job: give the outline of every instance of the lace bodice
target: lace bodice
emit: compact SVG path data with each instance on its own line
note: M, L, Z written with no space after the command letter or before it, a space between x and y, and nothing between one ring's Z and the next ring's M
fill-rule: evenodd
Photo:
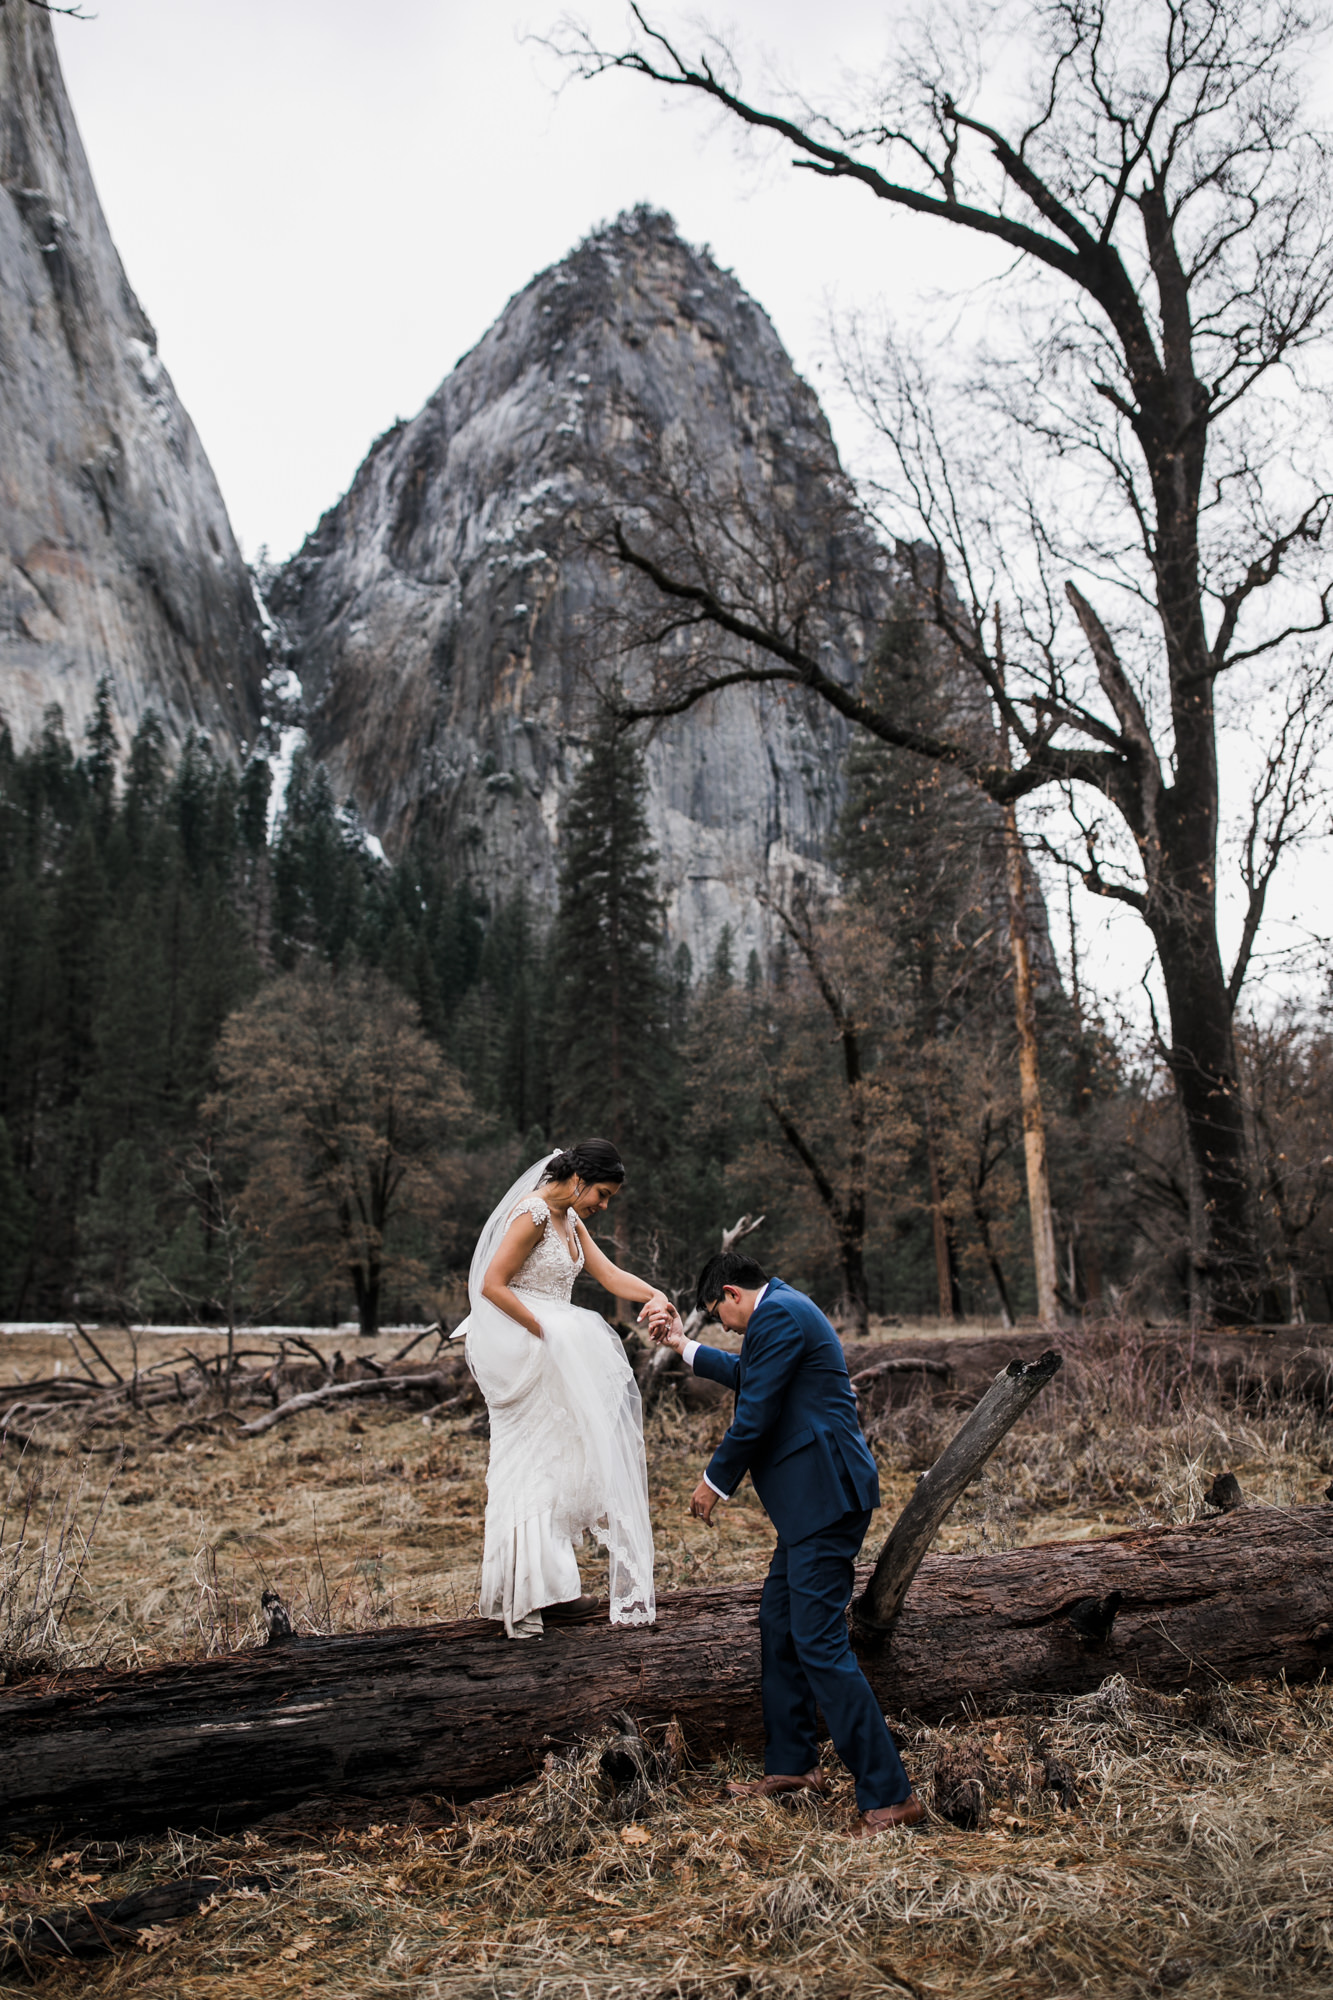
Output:
M577 1260L571 1258L562 1227L552 1215L547 1203L540 1196L534 1195L522 1201L513 1210L511 1219L521 1214L528 1214L544 1230L536 1246L510 1281L513 1290L570 1303L574 1281L584 1267L585 1258L581 1235L579 1235Z

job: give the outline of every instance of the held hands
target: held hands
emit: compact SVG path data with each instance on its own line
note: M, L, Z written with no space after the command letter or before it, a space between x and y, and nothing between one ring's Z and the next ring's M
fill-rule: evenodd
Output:
M646 1320L651 1337L658 1345L672 1346L678 1354L683 1351L685 1340L682 1322L676 1308L660 1293L646 1303L639 1317L641 1321Z
M667 1323L674 1310L670 1301L662 1291L656 1289L642 1305L638 1314L639 1323L646 1326L653 1338L659 1338L658 1329Z
M682 1320L677 1309L661 1292L655 1292L644 1304L638 1316L641 1324L645 1323L654 1342L682 1352L686 1343ZM702 1478L691 1495L690 1515L711 1527L713 1512L720 1495Z

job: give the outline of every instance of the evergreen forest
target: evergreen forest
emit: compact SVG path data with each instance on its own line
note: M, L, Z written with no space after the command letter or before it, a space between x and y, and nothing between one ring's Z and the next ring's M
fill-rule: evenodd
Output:
M171 769L152 714L119 759L105 684L85 742L70 744L57 708L29 749L0 738L0 1308L4 1317L362 1325L459 1313L476 1231L508 1181L547 1146L601 1133L621 1146L630 1176L604 1227L618 1255L683 1297L700 1262L741 1213L765 1217L753 1251L856 1328L872 1315L1019 1318L1033 1303L1007 934L994 809L959 781L866 738L849 753L836 900L797 880L769 904L773 949L739 958L726 928L701 967L667 944L640 747L609 718L595 727L561 821L561 902L553 920L520 890L494 906L425 839L387 866L320 766L298 749L279 813L263 756L238 770L193 739ZM1070 967L1058 969L1039 923L1042 1077L1065 1304L1182 1313L1190 1303L1188 1174L1160 1061L1111 1034ZM1321 1021L1278 1015L1244 1037L1275 1273L1296 1312L1333 1313L1329 1180L1315 1169L1330 1091L1329 1038Z

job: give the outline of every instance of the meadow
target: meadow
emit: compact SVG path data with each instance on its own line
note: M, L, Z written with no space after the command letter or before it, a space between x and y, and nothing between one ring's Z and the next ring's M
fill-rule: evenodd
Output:
M891 1716L916 1786L933 1811L924 1830L854 1843L850 1785L835 1763L827 1802L734 1804L723 1787L746 1757L693 1765L667 1730L652 1781L616 1794L602 1775L597 1738L505 1795L458 1808L427 1796L385 1822L346 1802L287 1815L224 1839L185 1833L117 1845L13 1845L0 1864L6 1920L121 1896L188 1871L269 1877L270 1890L221 1893L200 1915L142 1930L134 1946L74 1964L8 1953L0 1990L157 1996L273 1993L653 2000L767 1996L1327 1993L1333 1973L1333 1696L1324 1686L1224 1685L1204 1675L1182 1695L1160 1695L1112 1674L1098 1692L1064 1702L1014 1700L1001 1715L962 1714L940 1727ZM170 1439L171 1412L127 1411L112 1431L43 1430L47 1450L6 1451L0 1634L8 1674L87 1663L135 1665L262 1642L261 1590L277 1588L300 1630L336 1630L466 1616L476 1593L487 1443L476 1415L367 1402L308 1411L259 1437L236 1438L234 1423ZM1132 1327L1070 1339L1068 1365L945 1524L939 1547L971 1551L1101 1534L1139 1522L1195 1519L1216 1471L1234 1471L1251 1507L1319 1501L1333 1471L1333 1436L1318 1404L1276 1393L1239 1408L1206 1382L1162 1382L1147 1365ZM757 1577L766 1564L773 1533L751 1494L730 1504L712 1531L687 1517L686 1498L727 1413L688 1412L667 1398L646 1426L661 1589ZM948 1398L918 1392L867 1420L885 1487L872 1547L959 1420ZM72 1366L68 1342L37 1332L4 1340L0 1380ZM129 1369L127 1337L97 1334L110 1364ZM878 1329L901 1352L929 1326ZM202 1334L187 1344L205 1368L218 1343ZM319 1340L388 1356L344 1333Z

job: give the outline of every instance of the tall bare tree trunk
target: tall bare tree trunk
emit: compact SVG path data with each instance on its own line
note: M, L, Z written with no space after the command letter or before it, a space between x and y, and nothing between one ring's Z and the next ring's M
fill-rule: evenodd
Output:
M1013 805L1004 807L1006 866L1009 907L1009 927L1014 973L1014 993L1028 1195L1031 1222L1038 1319L1043 1326L1056 1325L1059 1313L1056 1243L1049 1185L1044 1114L1041 1099L1035 1001L1031 970L1024 861Z
M1096 1187L1088 1136L1082 1131L1092 1106L1092 1067L1089 1060L1085 1030L1086 1026L1079 965L1078 928L1074 907L1073 877L1066 875L1066 897L1070 944L1070 996L1074 1013L1076 1051L1071 1109L1076 1126L1080 1129L1081 1199L1071 1234L1073 1245L1070 1302L1100 1305L1105 1290Z
M927 1102L924 1122L930 1189L933 1245L935 1258L939 1318L952 1320L960 1317L947 1219L944 1207L943 1187L933 1107Z

